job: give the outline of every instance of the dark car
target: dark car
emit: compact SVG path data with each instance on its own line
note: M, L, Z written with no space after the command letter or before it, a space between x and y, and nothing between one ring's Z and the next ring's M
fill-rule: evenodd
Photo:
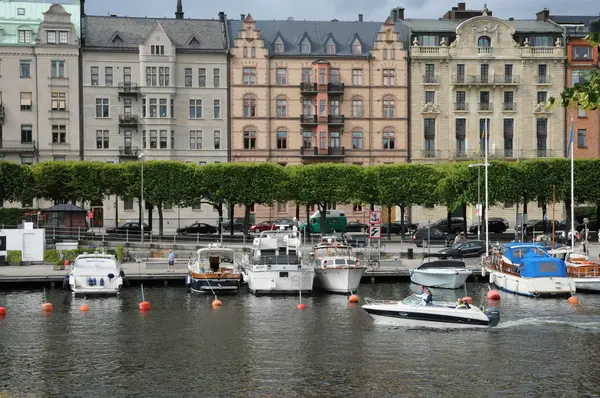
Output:
M559 226L557 230L562 231L568 231L569 229L567 220L563 220L565 221L560 222ZM575 219L574 224L574 229L580 232L584 229L585 225L576 220ZM589 223L588 225L588 229L591 229Z
M536 219L532 220L529 220L525 226L525 234L530 235L534 233L544 233L552 231L552 221L547 221ZM560 223L558 221L554 221L554 227L555 231L559 230ZM523 227L518 225L517 231L521 234Z
M117 227L111 228L107 228L106 231L107 234L126 235L132 236L133 235L141 235L141 228L139 222L129 222ZM144 235L150 235L151 231L147 224L144 223Z
M447 235L441 230L437 228L432 228L428 230L427 228L422 228L424 229L419 229L413 234L412 239L413 243L415 243L417 247L426 247L436 245L442 245L445 247L449 246L450 241Z
M217 233L218 230L217 227L204 223L193 223L192 225L177 229L177 234L181 235L190 234L212 234Z
M365 224L358 221L351 221L347 223L346 230L349 232L364 232L368 227L369 226Z
M404 228L404 233L409 233L409 232L417 230L418 228L417 224L413 223L409 223L405 222L403 227L400 221L396 221L391 224L391 228L390 230L391 234L395 234L398 235L402 233ZM388 227L388 223L383 223L381 226L381 231L382 235L387 234Z
M330 239L334 239L340 242L344 242L349 245L355 247L366 247L368 242L366 237L361 235L354 235L346 233L339 233L338 231L335 235L331 234L326 235L321 238L320 242L326 242Z
M452 245L451 247L443 249L438 252L438 256L443 259L450 258L465 258L480 257L481 255L486 253L486 246L484 241L478 240L467 240L469 241L460 242Z
M234 232L243 232L244 228L244 218L234 218L234 223L233 227ZM227 220L223 222L223 230L226 231L230 231L231 224L231 220Z
M507 220L503 218L493 217L489 217L488 222L489 232L494 233L504 233L509 228L509 224ZM478 225L476 224L469 227L469 232L475 234L478 232ZM486 222L482 219L482 223Z
M436 228L444 232L448 232L456 234L461 232L464 228L464 217L452 217L451 222L450 229L448 229L448 219L441 219L430 225L431 228ZM425 225L422 227L426 227Z

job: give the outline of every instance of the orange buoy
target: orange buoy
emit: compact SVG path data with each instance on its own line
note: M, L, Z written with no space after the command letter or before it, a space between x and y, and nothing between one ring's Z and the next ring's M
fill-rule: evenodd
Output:
M300 310L302 310L306 308L306 305L302 303L298 303L300 304L297 304L296 308Z
M89 306L90 305L84 304L80 306L80 310L83 312L88 312L90 308Z
M53 305L50 303L46 303L42 304L42 311L48 313L52 312L53 310Z
M360 301L358 296L354 294L350 295L348 300L349 300L350 303L359 303L359 301Z
M468 303L466 304L472 305L472 298L468 296L467 296L463 298L463 302Z
M145 312L150 310L150 303L146 301L144 301L140 303L139 306L140 311Z
M2 317L6 316L7 312L6 308L4 307L0 307L0 317Z
M576 296L572 296L568 298L568 302L571 304L578 304L578 297Z
M500 299L500 295L497 290L490 290L487 295L488 300L497 301L501 300Z
M216 300L213 300L212 305L213 308L220 307L222 306L222 301L218 299L214 299Z

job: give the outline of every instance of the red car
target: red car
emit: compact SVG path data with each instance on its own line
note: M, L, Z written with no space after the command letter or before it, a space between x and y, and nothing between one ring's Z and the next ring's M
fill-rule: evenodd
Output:
M259 233L264 231L277 229L277 228L274 221L264 221L257 224L252 225L249 229L251 232Z

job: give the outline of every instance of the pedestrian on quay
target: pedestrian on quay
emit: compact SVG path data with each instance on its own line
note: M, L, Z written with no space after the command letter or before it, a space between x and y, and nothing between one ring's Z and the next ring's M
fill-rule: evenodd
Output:
M168 259L168 268L167 272L170 272L172 267L172 272L175 272L175 263L174 265L175 257L175 253L171 250L169 248L168 254L169 252Z

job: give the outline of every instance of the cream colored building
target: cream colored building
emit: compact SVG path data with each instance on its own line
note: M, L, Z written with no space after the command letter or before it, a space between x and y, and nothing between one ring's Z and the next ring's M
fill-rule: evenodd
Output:
M407 80L407 52L391 18L384 23L364 22L360 14L357 22L337 21L283 21L255 20L249 15L228 22L231 39L231 162L252 162L269 161L287 165L320 162L336 162L369 165L406 162L408 157ZM295 205L281 203L271 208L256 207L254 213L257 220L295 216ZM349 219L363 219L364 212L361 206L345 208ZM236 212L240 216L244 213L240 210Z

